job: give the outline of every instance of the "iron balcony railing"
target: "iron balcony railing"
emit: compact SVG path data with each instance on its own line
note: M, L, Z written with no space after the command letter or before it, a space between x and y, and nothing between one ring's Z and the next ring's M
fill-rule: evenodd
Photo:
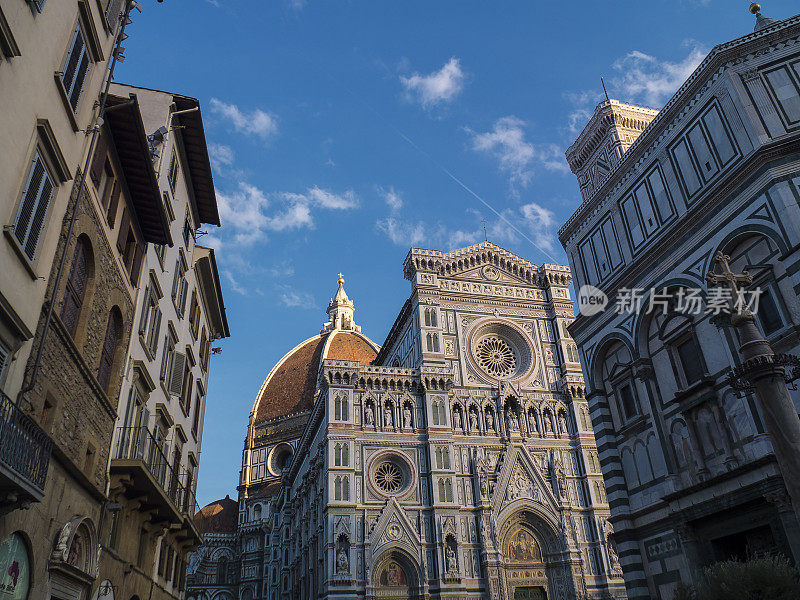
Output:
M165 451L166 440L156 438L146 427L119 427L114 457L118 459L137 460L142 461L149 472L158 484L164 493L179 511L190 516L195 515L197 504L195 498L194 491L183 484L177 468L171 465Z
M0 461L8 469L16 475L29 483L43 496L53 444L51 439L38 425L35 421L21 411L4 393L0 392Z

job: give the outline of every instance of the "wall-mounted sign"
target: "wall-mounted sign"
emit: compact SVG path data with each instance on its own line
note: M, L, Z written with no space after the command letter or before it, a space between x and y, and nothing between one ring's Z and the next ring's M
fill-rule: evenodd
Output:
M0 600L27 600L30 587L30 578L29 559L27 547L21 535L12 532L0 545Z

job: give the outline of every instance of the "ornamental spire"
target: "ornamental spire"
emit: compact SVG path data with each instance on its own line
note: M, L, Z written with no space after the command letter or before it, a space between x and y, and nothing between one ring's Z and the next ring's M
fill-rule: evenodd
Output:
M753 31L757 32L776 22L775 19L773 19L766 17L761 14L761 5L756 2L752 2L749 9L751 14L755 15L756 19L756 24Z
M342 273L339 273L337 282L338 288L334 298L331 299L327 310L329 320L323 326L322 333L337 330L353 331L360 332L361 328L354 321L354 304L348 297L344 289L344 279Z

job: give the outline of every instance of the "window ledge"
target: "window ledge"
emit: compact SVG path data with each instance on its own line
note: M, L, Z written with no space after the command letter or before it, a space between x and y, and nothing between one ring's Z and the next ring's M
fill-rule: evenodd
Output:
M61 99L73 130L76 132L80 130L75 113L71 105L65 88L62 79L62 72L56 71L54 74L55 83L58 90L60 99Z
M675 392L674 401L678 402L681 406L681 410L686 410L695 406L705 401L714 395L714 385L715 379L709 376L705 376L700 380L690 385Z
M17 239L13 234L13 225L6 225L3 229L6 238L14 250L20 261L33 281L39 279L39 278L35 270L34 265L24 252Z

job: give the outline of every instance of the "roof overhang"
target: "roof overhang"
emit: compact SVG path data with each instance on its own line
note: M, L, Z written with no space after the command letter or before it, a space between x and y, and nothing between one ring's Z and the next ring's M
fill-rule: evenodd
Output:
M195 261L199 282L207 303L208 317L216 338L226 338L230 336L219 276L213 249L195 245L196 250L201 250L205 253Z
M173 98L176 108L176 112L189 111L182 114L176 114L175 119L179 125L193 193L199 217L202 223L211 224L219 226L220 222L209 155L204 130L199 101L194 98L174 94Z
M152 161L137 97L132 93L129 99L109 94L104 119L114 144L126 184L130 193L131 209L134 213L143 235L145 241L172 246L168 217L161 196Z

